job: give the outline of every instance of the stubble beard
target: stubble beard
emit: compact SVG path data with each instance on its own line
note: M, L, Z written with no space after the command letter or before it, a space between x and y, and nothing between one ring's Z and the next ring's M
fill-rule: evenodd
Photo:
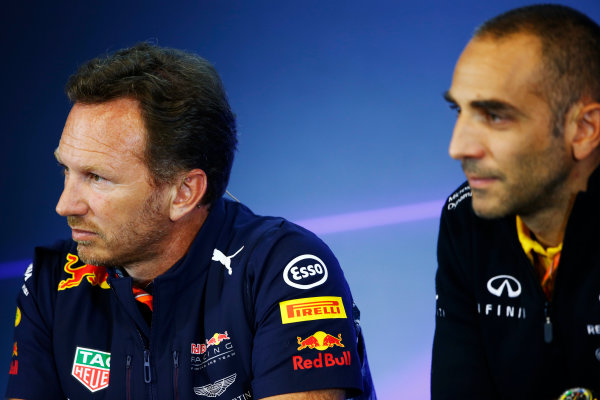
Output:
M512 182L508 182L506 175L501 175L500 182L503 186L501 191L496 197L496 205L491 207L480 207L476 205L479 199L483 202L490 201L485 199L486 193L482 190L472 189L473 207L475 214L482 218L489 219L501 218L512 215L526 216L536 214L544 210L557 207L562 201L568 187L568 180L571 167L571 160L566 157L565 153L558 143L552 143L543 151L539 153L534 157L523 157L517 161L518 165L518 173L512 175ZM466 164L471 160L464 160L463 168L474 172L477 167Z
M155 192L147 198L137 214L128 219L125 223L110 232L102 232L96 226L85 224L86 228L96 233L97 239L90 241L79 241L77 245L78 256L85 264L110 267L125 267L155 258L160 254L162 248L161 244L167 235L166 224L169 220L160 210L160 194ZM82 225L79 217L71 217L67 218L70 226Z

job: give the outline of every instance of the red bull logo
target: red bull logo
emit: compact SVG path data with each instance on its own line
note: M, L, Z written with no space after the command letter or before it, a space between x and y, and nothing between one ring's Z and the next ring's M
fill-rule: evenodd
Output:
M79 267L72 266L79 261L78 256L69 253L66 258L68 262L65 265L64 269L71 277L59 282L58 289L59 291L79 286L85 278L93 286L99 286L104 289L109 289L109 286L107 282L108 274L105 267L85 264Z
M332 335L326 333L322 331L317 331L312 335L304 339L297 337L297 341L300 346L297 350L299 351L307 348L312 349L316 349L322 351L336 346L341 347L345 347L342 343L341 333L336 337Z
M207 366L215 364L232 357L236 356L232 338L226 330L224 333L217 332L209 338L204 340L204 343L191 343L191 349L190 364L191 370L196 371L206 368Z
M350 351L343 351L341 355L337 357L330 353L319 353L316 358L311 358L299 356L292 356L293 370L306 370L314 368L324 368L336 366L351 366L351 356ZM300 351L307 348L322 351L329 349L335 346L341 347L345 347L342 343L341 333L336 336L320 331L319 330L305 339L297 336L297 341L299 345L297 350Z
M9 375L17 375L18 373L18 360L16 359L12 359L11 362L10 366ZM12 356L13 358L18 356L17 343L18 342L14 342Z
M223 333L216 333L209 339L205 339L206 344L197 344L191 343L191 354L204 354L210 346L217 346L225 340L230 340L227 330Z
M336 366L351 366L351 355L350 351L343 351L342 356L336 357L330 353L319 353L316 358L304 358L301 356L292 356L293 368L295 370L308 370L314 368L326 368Z
M11 363L9 373L9 375L17 375L18 373L18 360L12 360Z

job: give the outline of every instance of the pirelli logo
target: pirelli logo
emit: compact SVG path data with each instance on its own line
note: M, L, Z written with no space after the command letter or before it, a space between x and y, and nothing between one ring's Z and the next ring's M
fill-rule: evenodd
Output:
M316 297L297 299L280 302L280 309L283 324L322 319L347 318L341 297L336 297L325 296L321 297Z

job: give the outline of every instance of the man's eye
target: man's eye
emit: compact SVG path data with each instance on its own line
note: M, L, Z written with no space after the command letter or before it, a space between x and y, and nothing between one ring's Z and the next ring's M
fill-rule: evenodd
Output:
M90 173L89 176L91 180L95 182L99 182L104 180L105 179L96 174L92 173Z
M504 121L504 117L503 117L500 115L492 112L488 112L487 115L487 119L492 123L498 123Z

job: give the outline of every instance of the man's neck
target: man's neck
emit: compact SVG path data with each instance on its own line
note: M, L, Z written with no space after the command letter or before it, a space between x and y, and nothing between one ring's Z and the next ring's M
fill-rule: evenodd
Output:
M590 176L600 164L600 152L596 151L594 155L583 161L579 161L573 169L567 179L568 184L563 190L563 194L557 194L555 198L551 200L551 205L545 208L529 214L519 214L520 217L539 243L546 247L553 247L563 242L566 226L573 207L577 193L587 191L588 181Z
M545 247L552 247L556 246L562 242L565 235L565 231L577 194L587 190L589 178L600 165L600 151L597 150L585 160L578 161L566 180L567 184L563 189L563 194L555 193L555 198L551 200L551 205L543 209L527 214L518 214L534 236L538 242Z
M535 240L545 247L554 247L562 243L564 236L566 225L574 203L575 195L573 195L566 203L563 207L559 207L542 210L530 215L519 215L526 226L535 237Z

